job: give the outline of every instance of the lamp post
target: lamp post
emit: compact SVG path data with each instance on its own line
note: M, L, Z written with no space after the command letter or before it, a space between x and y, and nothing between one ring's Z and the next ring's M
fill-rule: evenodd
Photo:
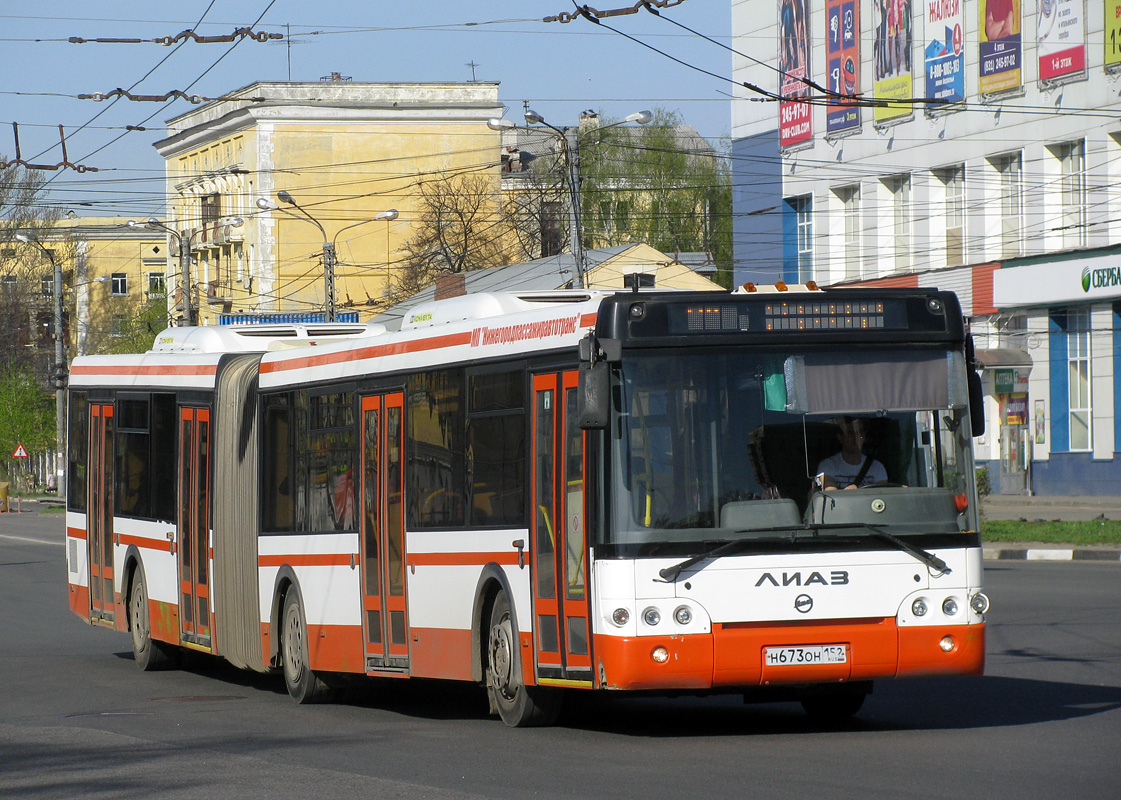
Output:
M56 489L57 496L62 498L66 497L64 458L63 452L66 436L65 420L66 416L66 382L68 371L63 337L62 276L61 265L52 251L45 247L32 232L17 232L14 237L20 241L34 245L51 261L53 272L53 317L55 356L55 365L53 375L56 399L56 442L55 455Z
M322 236L322 255L324 266L324 282L325 318L327 322L335 322L337 318L337 308L335 282L336 244L338 236L344 231L370 222L383 220L390 221L398 217L398 210L392 209L382 212L372 218L341 227L329 241L323 225L298 204L287 191L282 190L276 193L279 200L293 206L304 215L301 217L275 203L267 198L259 198L256 202L257 207L266 211L274 211L279 210L298 219L305 219L316 225Z
M558 128L546 121L542 115L531 109L526 109L524 116L527 125L541 125L554 132L562 146L566 169L569 192L569 212L570 244L575 263L575 288L584 288L585 258L582 237L580 209L580 192L579 127ZM653 114L646 110L631 114L619 121L596 129L601 130L632 122L642 125L648 124L653 118ZM513 129L521 127L509 120L498 118L488 119L488 127L494 130ZM532 128L522 128L529 130L540 130Z
M153 217L142 223L152 230L163 230L175 238L179 246L179 264L180 286L184 301L184 314L186 325L191 326L197 324L197 316L193 307L191 295L190 264L191 242L193 236L204 228L195 228L183 234ZM235 227L240 227L245 221L239 217L232 217L226 224ZM129 228L140 227L141 223L130 220L126 223Z

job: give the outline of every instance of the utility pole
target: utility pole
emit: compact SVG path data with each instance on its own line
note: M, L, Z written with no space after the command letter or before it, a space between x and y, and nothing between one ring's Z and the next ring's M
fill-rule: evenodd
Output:
M335 322L337 317L336 308L335 267L335 245L324 238L322 249L322 255L324 266L324 280L325 314L327 322Z

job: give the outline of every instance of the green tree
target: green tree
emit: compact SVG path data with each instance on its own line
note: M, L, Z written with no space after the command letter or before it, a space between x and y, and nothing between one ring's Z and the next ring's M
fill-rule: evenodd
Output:
M26 460L9 458L20 443L30 452L42 451L51 449L54 441L54 399L43 390L41 376L34 374L26 367L7 365L0 369L0 455L4 456L3 462L5 477L16 479L18 490L26 489Z
M580 122L579 149L581 184L582 229L585 247L600 247L642 241L670 255L689 252L704 252L730 278L732 255L731 216L731 177L724 142L716 149L673 111L654 109L654 118L648 125L607 127L614 121L589 115Z

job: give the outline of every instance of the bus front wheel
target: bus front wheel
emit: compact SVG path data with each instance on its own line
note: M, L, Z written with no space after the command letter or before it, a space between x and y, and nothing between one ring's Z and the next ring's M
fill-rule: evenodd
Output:
M299 704L321 703L330 700L331 690L309 666L307 631L304 615L297 591L293 587L285 595L283 607L281 628L282 646L282 665L286 687L291 697Z
M487 687L492 707L496 708L501 719L509 727L545 726L553 724L559 715L561 707L561 696L558 690L539 687L526 687L522 678L520 649L511 614L509 600L505 592L499 592L492 607L489 625L487 653Z

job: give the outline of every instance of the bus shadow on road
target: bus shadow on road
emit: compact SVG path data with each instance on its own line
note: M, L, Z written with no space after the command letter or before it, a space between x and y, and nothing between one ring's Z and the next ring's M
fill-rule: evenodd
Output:
M960 730L1007 727L1077 719L1121 708L1121 688L1002 677L917 679L879 686L857 715L847 720L829 721L809 717L797 703L742 704L737 696L661 698L632 698L604 695L584 697L569 705L560 724L600 732L649 737L799 734L840 731L859 732L923 730Z
M743 703L740 694L677 697L568 691L559 727L641 737L801 734L840 731L964 730L1026 725L1076 719L1121 708L1121 687L991 676L931 678L879 683L857 716L834 722L808 716L797 703ZM342 678L334 696L334 704L429 720L478 720L488 718L486 696L482 688L468 683L420 679L358 678ZM181 659L178 669L234 687L276 695L287 695L280 675L241 670L218 658L192 653ZM132 660L131 652L117 653L122 660Z

